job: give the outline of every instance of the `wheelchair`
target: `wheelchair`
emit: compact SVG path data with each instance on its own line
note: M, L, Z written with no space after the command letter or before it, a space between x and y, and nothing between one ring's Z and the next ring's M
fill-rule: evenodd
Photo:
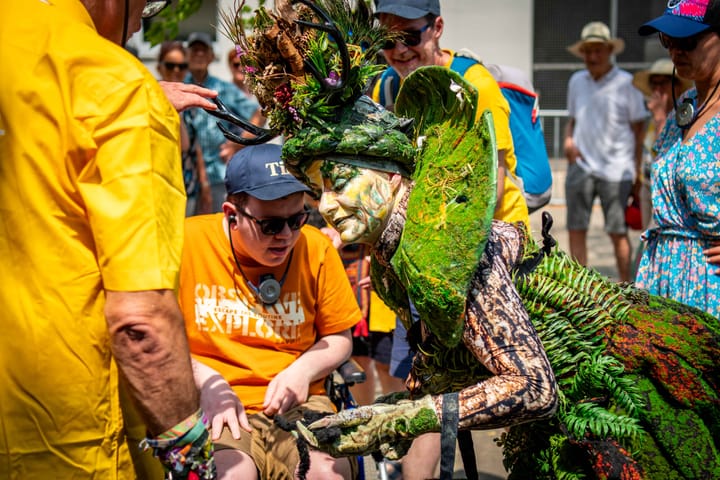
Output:
M365 382L367 378L365 372L359 364L352 359L349 359L341 365L326 378L325 383L325 390L338 411L346 409L357 408L357 404L352 395L350 389L353 385ZM374 458L375 464L375 468L378 480L390 480L385 466L385 460L381 458ZM356 480L366 480L365 464L364 457L358 455L357 462L358 460L359 473Z

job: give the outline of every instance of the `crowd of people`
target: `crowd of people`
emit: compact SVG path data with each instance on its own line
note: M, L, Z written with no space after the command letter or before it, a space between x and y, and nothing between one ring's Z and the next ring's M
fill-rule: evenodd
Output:
M369 382L353 390L360 404L371 404L378 390L384 394L403 389L415 354L407 340L407 326L421 321L410 294L402 307L413 319L404 323L371 288L370 254L382 259L383 248L402 243L392 222L405 214L413 182L400 171L353 163L351 153L302 165L301 172L323 171L325 195L313 206L310 187L287 170L279 144L243 145L227 140L210 113L217 97L237 116L257 126L267 126L266 113L245 82L245 71L236 48L225 54L231 83L208 73L215 56L213 38L204 31L160 44L156 77L122 47L143 19L158 13L169 1L126 0L124 10L116 0L60 0L50 3L10 0L0 21L0 33L16 40L0 43L0 52L16 66L0 80L0 202L3 206L0 266L10 280L1 295L8 334L0 342L3 438L0 442L0 478L45 477L135 478L135 471L161 478L160 464L175 477L295 479L303 463L294 435L272 420L279 415L292 424L308 412L335 412L324 390L324 378L352 356L367 370ZM720 163L716 134L720 126L720 2L680 0L638 30L641 35L657 34L668 55L633 75L612 63L625 46L603 22L589 21L568 51L586 63L569 81L564 152L568 165L565 187L570 254L581 264L587 264L587 231L595 200L599 197L620 280L720 317L720 208L717 201ZM456 52L439 46L446 25L438 0L375 0L374 14L379 24L398 34L381 48L387 67L365 93L392 112L401 82L420 67L441 67L455 72L478 91L475 122L489 109L495 134L497 182L492 201L494 225L513 224L532 236L529 214L547 203L552 177L537 114L537 97L527 76L505 66L483 64L472 52ZM509 411L496 404L477 425L492 425L494 417L541 418L552 414L558 401L553 373L527 315L521 314L506 337L480 336L494 352L498 385L512 391L520 406ZM434 476L441 458L441 433L433 428L416 439L402 460L384 466L391 478L422 479ZM306 479L356 478L357 460L311 449ZM625 211L632 196L641 199L643 232L635 279ZM467 301L473 317L488 308L481 296L501 293L479 287ZM496 225L490 243L500 250L521 241ZM415 405L443 411L447 396ZM306 226L315 208L331 223ZM479 385L462 392L480 399L489 395ZM36 26L30 33L20 21L30 14ZM155 458L138 456L138 440ZM513 347L514 355L496 352Z

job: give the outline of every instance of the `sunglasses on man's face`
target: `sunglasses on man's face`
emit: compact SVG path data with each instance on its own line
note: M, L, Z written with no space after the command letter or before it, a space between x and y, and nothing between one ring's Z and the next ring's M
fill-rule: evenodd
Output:
M258 224L262 233L269 236L277 235L284 230L286 224L291 230L296 231L306 224L309 217L309 212L305 210L299 213L286 218L280 217L276 217L265 219L259 219L251 215L239 208L236 210L242 215Z
M171 0L148 0L144 8L143 7L142 18L146 19L153 17L159 13L169 5Z
M690 37L681 38L671 37L663 33L659 33L659 39L662 46L666 49L675 49L688 52L692 51L696 48L701 37L705 35L706 31Z
M382 48L385 50L389 50L395 48L397 41L399 41L408 47L414 47L419 45L422 41L422 34L434 24L431 22L418 30L406 30L398 32L399 36L396 41L390 40L386 41Z
M187 69L188 69L188 63L184 62L182 63L178 63L166 61L164 63L163 61L163 66L168 70L172 71L176 70L183 71Z

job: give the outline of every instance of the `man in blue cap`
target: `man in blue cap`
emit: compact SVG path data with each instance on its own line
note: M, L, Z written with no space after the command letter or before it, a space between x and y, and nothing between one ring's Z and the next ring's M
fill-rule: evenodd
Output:
M179 294L194 362L195 379L211 421L219 477L227 473L229 478L294 478L299 459L295 438L274 423L273 416L280 415L293 422L302 418L304 411L334 412L333 407L323 388L324 378L350 356L352 345L350 330L362 317L337 250L323 233L306 223L309 213L305 206L305 193L310 190L286 171L280 157L281 147L273 144L245 147L234 155L228 165L225 178L227 197L220 213L187 218ZM308 478L336 479L351 478L351 462L345 458L336 459L319 451L311 451Z

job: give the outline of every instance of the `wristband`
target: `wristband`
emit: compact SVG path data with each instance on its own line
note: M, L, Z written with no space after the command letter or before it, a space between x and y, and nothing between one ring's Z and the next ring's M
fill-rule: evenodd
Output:
M153 454L163 465L166 471L172 474L172 480L195 479L210 480L216 478L216 473L213 455L213 447L208 428L209 422L203 411L199 410L178 424L154 438L145 438L139 445L144 450L153 449Z

